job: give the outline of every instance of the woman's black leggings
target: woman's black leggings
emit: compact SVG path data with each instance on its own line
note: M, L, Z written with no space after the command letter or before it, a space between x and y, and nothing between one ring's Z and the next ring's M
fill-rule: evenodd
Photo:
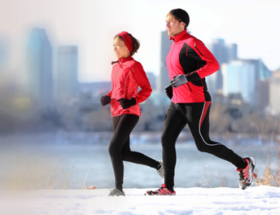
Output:
M115 187L121 189L122 189L124 170L123 161L126 161L149 166L156 169L159 164L159 162L144 155L140 153L131 151L130 146L130 140L129 136L139 119L139 116L130 114L123 114L125 115L117 116L113 117L113 127L114 133L109 146L109 152L111 159L114 171L115 179Z
M174 173L176 162L176 154L175 145L177 138L184 127L188 124L198 150L202 152L206 152L214 155L220 158L230 162L238 168L244 168L246 165L245 161L239 156L229 149L223 145L217 142L210 140L209 135L209 115L211 102L204 102L200 103L196 103L176 104L172 103L167 111L166 118L164 122L164 127L161 142L162 140L163 154L163 161L165 172L165 183L167 188L173 189L174 183Z

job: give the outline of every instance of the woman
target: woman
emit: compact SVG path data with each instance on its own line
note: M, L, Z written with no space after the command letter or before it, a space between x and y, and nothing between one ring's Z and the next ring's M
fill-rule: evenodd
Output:
M124 172L123 161L127 161L135 163L149 166L157 170L159 175L163 178L163 166L161 162L152 159L140 153L131 151L130 148L130 142L129 137L131 132L137 123L141 114L139 104L147 99L150 95L152 91L150 84L141 64L133 59L132 57L139 48L140 46L139 42L130 34L124 31L115 36L113 44L114 51L119 61L112 62L113 67L111 76L112 86L112 90L106 95L101 97L101 104L104 106L110 103L111 105L111 113L113 121L113 127L114 133L109 148L109 152L114 170L115 180L115 188L110 192L109 196L116 196L125 195L122 188L123 182L123 176ZM141 89L138 93L138 88L140 86Z

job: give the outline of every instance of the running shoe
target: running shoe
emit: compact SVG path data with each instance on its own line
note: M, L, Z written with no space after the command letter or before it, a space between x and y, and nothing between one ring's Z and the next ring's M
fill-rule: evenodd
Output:
M161 161L159 161L160 165L160 167L157 171L157 172L162 179L164 176L164 172L165 174L164 169L163 162Z
M112 190L111 191L109 194L109 196L125 196L125 193L117 188L115 188Z
M247 164L247 166L245 168L241 169L237 169L237 170L239 173L239 187L244 190L252 184L253 180L253 172L255 168L256 164L256 163L253 157L246 157L244 159Z
M167 186L164 184L162 184L161 188L155 191L148 191L144 194L147 195L152 195L150 196L155 195L168 195L173 196L171 195L176 195L176 194L175 190L172 191L165 187Z

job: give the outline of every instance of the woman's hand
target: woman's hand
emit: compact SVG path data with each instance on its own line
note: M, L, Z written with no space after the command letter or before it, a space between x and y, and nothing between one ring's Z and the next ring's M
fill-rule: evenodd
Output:
M100 100L100 101L102 105L103 106L104 106L110 103L111 101L111 97L107 95L103 96L102 96Z
M132 106L136 104L136 101L134 97L133 96L130 100L125 98L120 98L122 99L116 100L119 102L123 109L127 109Z

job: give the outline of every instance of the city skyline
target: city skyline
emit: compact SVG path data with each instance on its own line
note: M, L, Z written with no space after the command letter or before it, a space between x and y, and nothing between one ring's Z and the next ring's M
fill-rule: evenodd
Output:
M191 18L189 29L193 35L202 40L206 45L216 38L222 38L228 43L236 43L238 47L238 56L243 59L257 59L261 58L270 70L274 71L280 67L277 58L280 49L280 45L274 42L280 35L280 31L274 27L273 21L278 14L277 12L280 8L280 3L273 1L243 1L239 0L231 3L216 0L210 3L204 0L187 2L178 0L173 2L152 0L148 1L117 1L109 0L98 3L86 0L77 2L73 0L56 2L51 0L47 2L33 0L26 2L12 0L1 4L0 18L7 21L0 26L0 41L5 44L6 55L5 70L17 73L21 72L23 61L22 51L26 43L26 38L33 27L45 28L48 33L51 42L54 47L61 45L74 45L79 47L79 82L106 81L110 80L111 67L110 62L115 59L112 47L112 41L115 34L123 30L130 32L140 40L141 46L139 53L135 54L135 59L143 64L145 71L151 71L156 75L160 75L160 33L165 30L165 17L170 9L180 7L187 10ZM250 4L255 4L252 10Z

